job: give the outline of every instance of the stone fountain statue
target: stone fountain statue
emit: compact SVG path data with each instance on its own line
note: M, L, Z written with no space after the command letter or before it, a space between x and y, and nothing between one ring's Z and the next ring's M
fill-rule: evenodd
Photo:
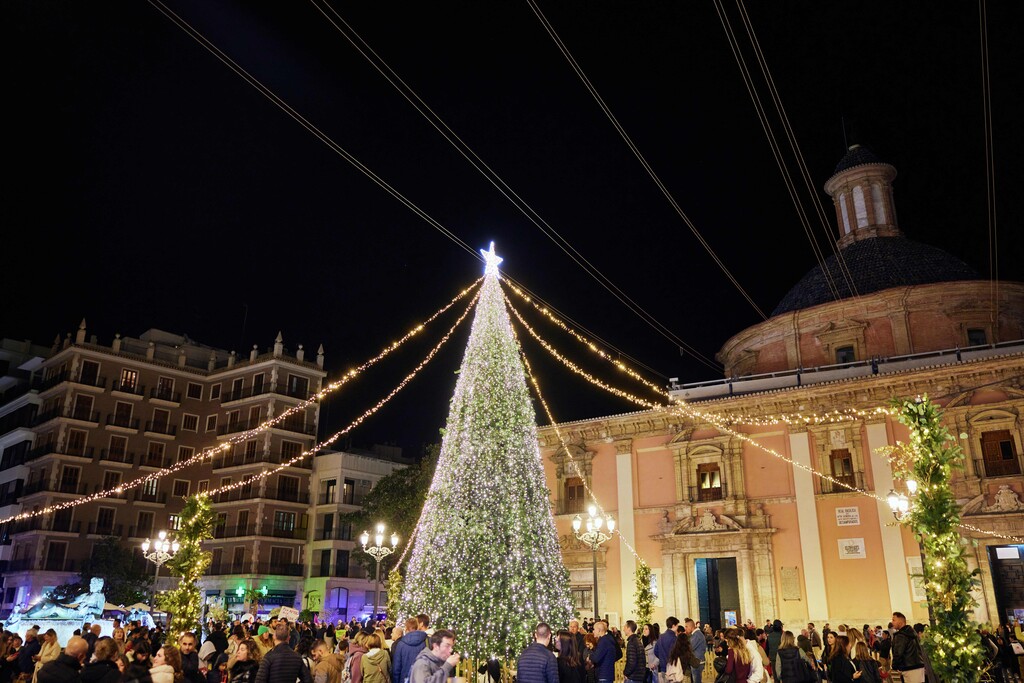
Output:
M98 618L102 613L106 600L103 591L105 579L98 577L91 578L89 591L76 596L69 604L61 604L49 599L44 599L27 609L21 616L39 619L72 620L82 622L89 619Z

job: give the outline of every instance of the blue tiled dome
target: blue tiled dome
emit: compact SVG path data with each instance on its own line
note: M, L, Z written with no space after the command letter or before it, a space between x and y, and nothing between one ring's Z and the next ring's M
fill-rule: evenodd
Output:
M864 295L895 287L956 281L984 279L976 271L959 259L938 248L899 237L876 237L855 242L842 249L841 253L854 282L858 294ZM830 302L834 300L821 266L816 266L791 289L772 312L773 316ZM844 279L835 254L826 258L825 265L842 299L854 296Z

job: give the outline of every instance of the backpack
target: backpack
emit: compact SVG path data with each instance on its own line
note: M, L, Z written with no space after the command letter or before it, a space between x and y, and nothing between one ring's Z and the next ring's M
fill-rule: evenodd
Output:
M797 683L817 683L818 679L818 675L810 663L802 655L797 658L796 668L797 670Z
M341 683L351 683L351 667L353 658L352 656L348 656L343 667L340 680L341 680Z

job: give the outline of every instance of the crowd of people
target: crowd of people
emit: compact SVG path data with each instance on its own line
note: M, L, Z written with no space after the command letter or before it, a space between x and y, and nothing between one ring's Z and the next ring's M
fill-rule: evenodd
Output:
M100 625L87 623L61 647L55 631L29 627L25 638L5 630L0 637L0 683L444 683L456 674L466 676L451 630L432 630L430 616L422 614L397 626L387 623L291 623L284 619L241 621L228 625L211 622L204 628L205 638L188 632L177 639L177 647L166 643L162 627L149 628L138 622L115 624L112 636L100 636ZM904 683L938 683L920 641L925 625L909 625L904 615L896 611L887 627L824 626L819 633L812 622L795 634L776 619L757 629L752 622L716 631L694 620L669 617L663 625L625 622L620 630L601 619L572 620L566 629L556 631L543 622L535 627L532 641L507 673L496 658L481 664L474 672L489 683L591 683L881 683L897 674ZM1020 670L1014 644L1023 639L1020 626L979 631L996 683L1020 683Z

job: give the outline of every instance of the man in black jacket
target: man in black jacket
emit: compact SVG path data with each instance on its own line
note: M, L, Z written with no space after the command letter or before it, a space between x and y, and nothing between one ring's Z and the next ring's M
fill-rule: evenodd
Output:
M80 679L79 671L89 652L89 644L84 638L76 636L69 639L62 653L56 659L46 663L39 669L36 680L40 683L78 683Z
M637 626L633 620L626 620L623 631L626 638L626 661L623 673L626 680L641 683L645 682L647 671L647 663L645 649L639 638L636 634Z
M274 630L274 637L275 647L264 656L256 676L256 683L312 683L311 675L301 656L289 647L290 627L284 620L280 620Z
M534 632L534 641L520 655L517 665L517 683L559 683L557 657L547 648L550 644L552 634L549 625L545 623L539 623Z
M893 635L891 653L892 657L891 670L901 672L905 683L925 683L925 666L921 646L916 633L907 623L905 615L899 612L894 612L892 619L893 625L897 632Z

